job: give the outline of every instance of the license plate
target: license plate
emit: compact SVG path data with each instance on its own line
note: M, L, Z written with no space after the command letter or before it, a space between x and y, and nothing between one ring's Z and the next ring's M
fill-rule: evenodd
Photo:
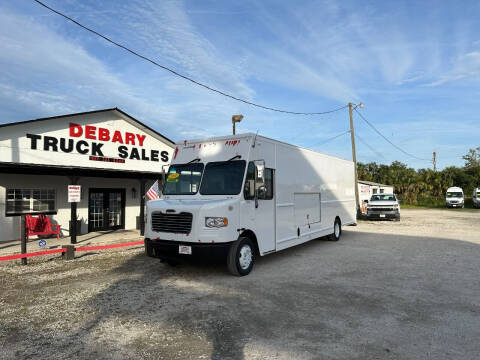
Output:
M192 254L192 250L191 246L179 245L179 254L183 254L190 255Z
M385 218L385 216L387 215L383 214L378 215L381 217L379 218Z

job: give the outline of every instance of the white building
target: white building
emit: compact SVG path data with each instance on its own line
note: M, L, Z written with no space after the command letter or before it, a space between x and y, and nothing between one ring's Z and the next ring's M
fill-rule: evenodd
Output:
M69 236L69 222L76 211L77 228L82 234L92 231L116 229L143 229L144 193L153 182L161 177L162 167L169 164L174 148L172 141L117 108L108 109L4 124L0 124L0 241L20 239L20 214L48 213L53 224L61 224L61 236ZM69 184L81 185L81 198L75 211L67 199L67 188Z
M390 194L394 193L394 187L390 185L381 184L373 182L361 180L358 180L358 187L360 207L363 214L366 214L366 204L365 200L369 200L372 195L379 194Z

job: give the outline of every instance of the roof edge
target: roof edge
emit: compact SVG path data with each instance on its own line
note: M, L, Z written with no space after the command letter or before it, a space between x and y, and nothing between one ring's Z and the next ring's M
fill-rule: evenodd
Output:
M390 185L378 183L370 181L363 180L359 180L356 182L361 183L367 185L383 186L386 187L395 187L392 185Z
M112 111L116 111L122 115L127 117L155 134L170 143L172 147L175 145L175 142L148 126L122 110L117 107L112 107L114 108L109 108L89 111L83 112L52 116L50 117L37 118L29 120L0 124L0 128L5 127L30 123L40 121L50 120L70 117L75 116L87 115L106 112Z

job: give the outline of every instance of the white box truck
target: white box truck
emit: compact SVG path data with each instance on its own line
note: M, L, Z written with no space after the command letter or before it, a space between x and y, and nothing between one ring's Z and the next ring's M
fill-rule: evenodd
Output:
M326 155L254 134L243 134L199 140L187 141L177 145L165 179L162 199L147 202L145 232L145 249L148 256L160 258L172 264L180 259L197 257L207 259L217 256L226 259L229 271L234 275L243 276L250 272L257 256L264 256L327 235L332 241L340 238L342 226L356 224L353 162Z

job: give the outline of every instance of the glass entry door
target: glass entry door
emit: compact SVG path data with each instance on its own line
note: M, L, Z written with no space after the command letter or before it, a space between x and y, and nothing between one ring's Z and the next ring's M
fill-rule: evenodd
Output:
M125 189L90 189L89 194L89 231L112 230L124 228L125 214Z

